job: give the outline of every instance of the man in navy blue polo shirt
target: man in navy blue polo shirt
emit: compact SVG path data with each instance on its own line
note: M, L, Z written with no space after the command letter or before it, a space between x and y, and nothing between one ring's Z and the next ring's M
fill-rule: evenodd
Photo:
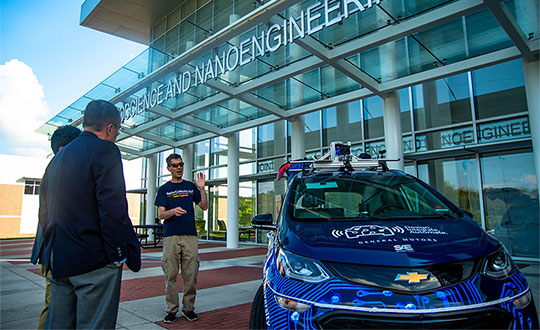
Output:
M184 164L180 155L172 154L167 157L167 169L171 172L172 178L158 189L155 204L158 208L159 218L164 220L164 242L162 262L162 266L166 279L166 292L167 314L164 319L164 323L173 323L176 319L176 314L179 310L179 302L177 286L177 276L180 266L184 287L182 315L191 322L199 319L194 310L194 306L196 294L196 280L199 268L198 249L198 239L195 221L195 213L194 204L198 205L203 210L208 210L208 202L205 190L205 179L203 173L198 173L196 183L182 179Z

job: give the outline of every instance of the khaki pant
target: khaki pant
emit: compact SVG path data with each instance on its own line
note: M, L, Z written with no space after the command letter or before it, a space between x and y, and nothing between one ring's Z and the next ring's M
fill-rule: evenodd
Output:
M179 309L179 302L177 284L177 276L180 268L183 281L184 292L182 301L183 305L182 311L186 312L193 311L195 302L196 292L196 281L199 269L198 248L198 237L189 235L177 235L164 237L164 242L162 262L162 268L164 272L166 281L166 293L167 313L177 313Z
M51 276L51 274L50 269L46 274L45 271L45 265L41 265L41 272L44 277L45 275L46 287L45 296L44 307L40 315L37 329L39 330L43 329L46 317L48 312L51 299L51 285L49 280L49 276Z

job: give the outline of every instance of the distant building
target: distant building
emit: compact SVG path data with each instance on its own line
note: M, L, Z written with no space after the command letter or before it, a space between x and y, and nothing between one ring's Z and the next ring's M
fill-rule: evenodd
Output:
M38 218L40 182L46 167L50 159L32 157L5 155L0 154L0 162L2 165L2 170L0 173L0 239L15 238L34 237L36 233ZM134 224L138 224L140 211L141 207L139 194L129 193L127 195L129 211L130 216Z

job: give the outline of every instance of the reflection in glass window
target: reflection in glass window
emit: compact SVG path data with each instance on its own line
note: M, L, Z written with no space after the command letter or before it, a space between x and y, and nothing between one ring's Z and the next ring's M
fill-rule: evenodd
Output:
M365 152L371 156L373 158L382 158L383 154L381 152L385 150L385 144L384 140L379 142L374 142L366 143L365 146L366 150Z
M320 132L321 128L321 111L317 111L304 115L305 144L307 150L311 149L320 148L321 146Z
M210 171L210 179L220 179L227 178L227 172L228 174L227 167L223 167L211 168Z
M207 227L208 219L208 215L209 213L207 209L207 211L203 211L200 207L195 207L195 215L196 227L198 234L199 238L204 239L208 239L208 225ZM208 197L209 195L209 191L210 187L206 187L206 193Z
M363 100L364 122L364 129L365 139L376 138L384 136L383 107L383 101L379 96L374 96Z
M467 210L473 213L473 219L481 226L480 203L478 185L478 174L476 158L459 157L434 160L424 161L418 163L418 178L429 184L460 208Z
M274 179L270 181L261 181L257 182L257 214L270 213L273 215L273 219L275 220L277 216L278 212L277 211L278 207L281 207L281 194L279 200L275 196L274 187L275 183ZM267 230L257 230L257 240L260 242L267 242L266 234ZM280 205L276 205L278 201Z
M210 166L214 166L225 165L227 164L228 144L227 138L220 136L221 137L214 138L210 140L211 151L210 156Z
M538 193L533 154L530 149L513 152L503 152L484 155L481 159L486 225L486 229L503 243L512 255L526 257L538 258L539 252L539 214Z
M202 141L195 144L194 152L195 154L195 168L202 168L209 167L209 142L207 139L206 141Z
M272 123L258 127L257 140L257 152L259 158L269 157L277 155L281 155L285 154L285 126L283 121L279 121L281 122Z
M239 147L240 151L239 156L241 162L248 160L254 160L256 157L256 131L255 127L250 129L244 130L239 132Z
M208 213L209 215L207 231L208 229L208 239L226 241L227 219L227 185L209 186L209 193L208 197L209 201Z
M323 127L322 132L323 142L323 146L327 146L330 142L339 140L338 136L340 131L345 130L349 125L340 125L340 130L337 129L336 116L336 106L331 108L322 110L322 117Z
M519 118L499 121L480 124L478 126L477 134L479 143L487 143L497 141L516 139L527 137L530 137L530 127L528 117Z
M411 109L409 95L409 88L405 88L398 91L400 106L400 112L402 131L404 133L411 132Z
M407 137L403 137L403 153L410 153L415 151L414 148L414 144L413 137L411 136L405 136Z
M478 119L482 119L527 111L527 104L524 85L523 69L521 60L516 60L473 71L472 72L472 77L474 93L474 100Z
M348 142L350 141L362 141L361 128L361 124L360 101L355 101L350 103L336 106L322 111L323 129L322 133L323 139L323 147L327 147L331 142L338 141Z
M417 151L434 150L456 147L464 145L469 145L474 143L474 129L470 126L464 127L456 128L416 135L416 143Z
M239 241L244 242L248 241L251 242L255 242L255 238L256 234L255 229L251 228L251 220L255 214L255 181L249 181L247 182L241 182L239 186L239 207Z
M251 162L247 163L241 164L239 166L239 175L241 176L255 174L256 172L256 162Z
M415 123L415 128L419 130L449 125L468 121L472 120L467 73L449 77L432 82L427 82L421 85L413 86L413 100Z

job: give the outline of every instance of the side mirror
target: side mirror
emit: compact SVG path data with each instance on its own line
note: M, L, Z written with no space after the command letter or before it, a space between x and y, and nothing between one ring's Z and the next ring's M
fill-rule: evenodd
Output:
M254 216L252 219L252 227L256 229L275 230L276 230L276 225L273 224L273 217L271 213L265 213Z

